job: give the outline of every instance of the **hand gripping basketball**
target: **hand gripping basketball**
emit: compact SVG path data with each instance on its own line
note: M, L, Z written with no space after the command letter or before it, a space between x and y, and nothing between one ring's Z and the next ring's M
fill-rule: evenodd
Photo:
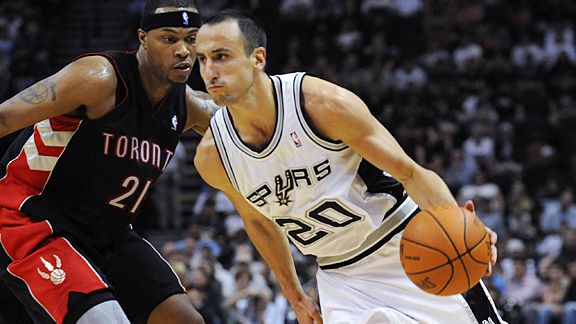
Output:
M491 271L492 248L491 237L482 221L472 212L473 206L467 205L466 208L452 205L448 206L439 206L419 212L409 223L404 230L400 247L400 256L402 265L408 277L419 287L427 292L438 295L451 295L465 292L477 284L483 276Z

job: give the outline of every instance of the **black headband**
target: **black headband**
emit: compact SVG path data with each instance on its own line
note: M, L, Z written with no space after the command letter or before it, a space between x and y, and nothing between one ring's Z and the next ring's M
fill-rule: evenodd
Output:
M141 22L141 29L147 32L149 30L161 27L200 27L201 23L201 19L199 14L194 12L188 11L174 11L170 12L148 15L143 18Z

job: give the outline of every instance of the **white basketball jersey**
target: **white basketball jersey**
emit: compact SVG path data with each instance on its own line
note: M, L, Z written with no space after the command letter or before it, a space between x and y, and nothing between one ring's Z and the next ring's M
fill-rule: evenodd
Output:
M212 120L211 127L219 154L231 183L253 207L277 223L302 253L317 256L320 266L340 266L352 263L374 251L400 230L408 219L417 209L415 203L406 195L398 182L379 171L378 175L393 181L396 189L401 188L399 195L388 192L369 192L366 182L359 174L362 158L345 144L320 138L309 123L301 99L301 86L304 73L293 73L283 75L271 76L275 90L277 117L275 131L269 144L262 150L257 152L245 145L236 132L230 114L226 108L219 110Z

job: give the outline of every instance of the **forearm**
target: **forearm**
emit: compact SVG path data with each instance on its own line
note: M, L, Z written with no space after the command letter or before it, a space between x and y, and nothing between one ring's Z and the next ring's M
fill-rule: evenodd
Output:
M304 293L297 276L288 241L283 232L271 221L267 219L259 221L245 221L246 229L254 245L264 260L273 272L277 279L284 294L289 301L298 300Z
M414 201L418 204L421 209L427 209L434 206L443 205L456 205L457 203L445 182L433 171L418 167L411 175L408 179L403 179L402 183L406 191Z

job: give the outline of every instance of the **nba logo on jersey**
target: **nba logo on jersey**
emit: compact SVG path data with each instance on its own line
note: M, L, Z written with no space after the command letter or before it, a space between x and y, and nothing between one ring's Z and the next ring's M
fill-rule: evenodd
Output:
M175 131L177 130L178 120L177 116L175 114L172 118L171 123L172 121L172 125L171 129Z
M293 141L297 148L302 146L302 143L297 134L295 131L291 132L290 134Z
M182 15L183 20L183 24L187 26L189 25L189 18L187 13L185 12L183 12Z

